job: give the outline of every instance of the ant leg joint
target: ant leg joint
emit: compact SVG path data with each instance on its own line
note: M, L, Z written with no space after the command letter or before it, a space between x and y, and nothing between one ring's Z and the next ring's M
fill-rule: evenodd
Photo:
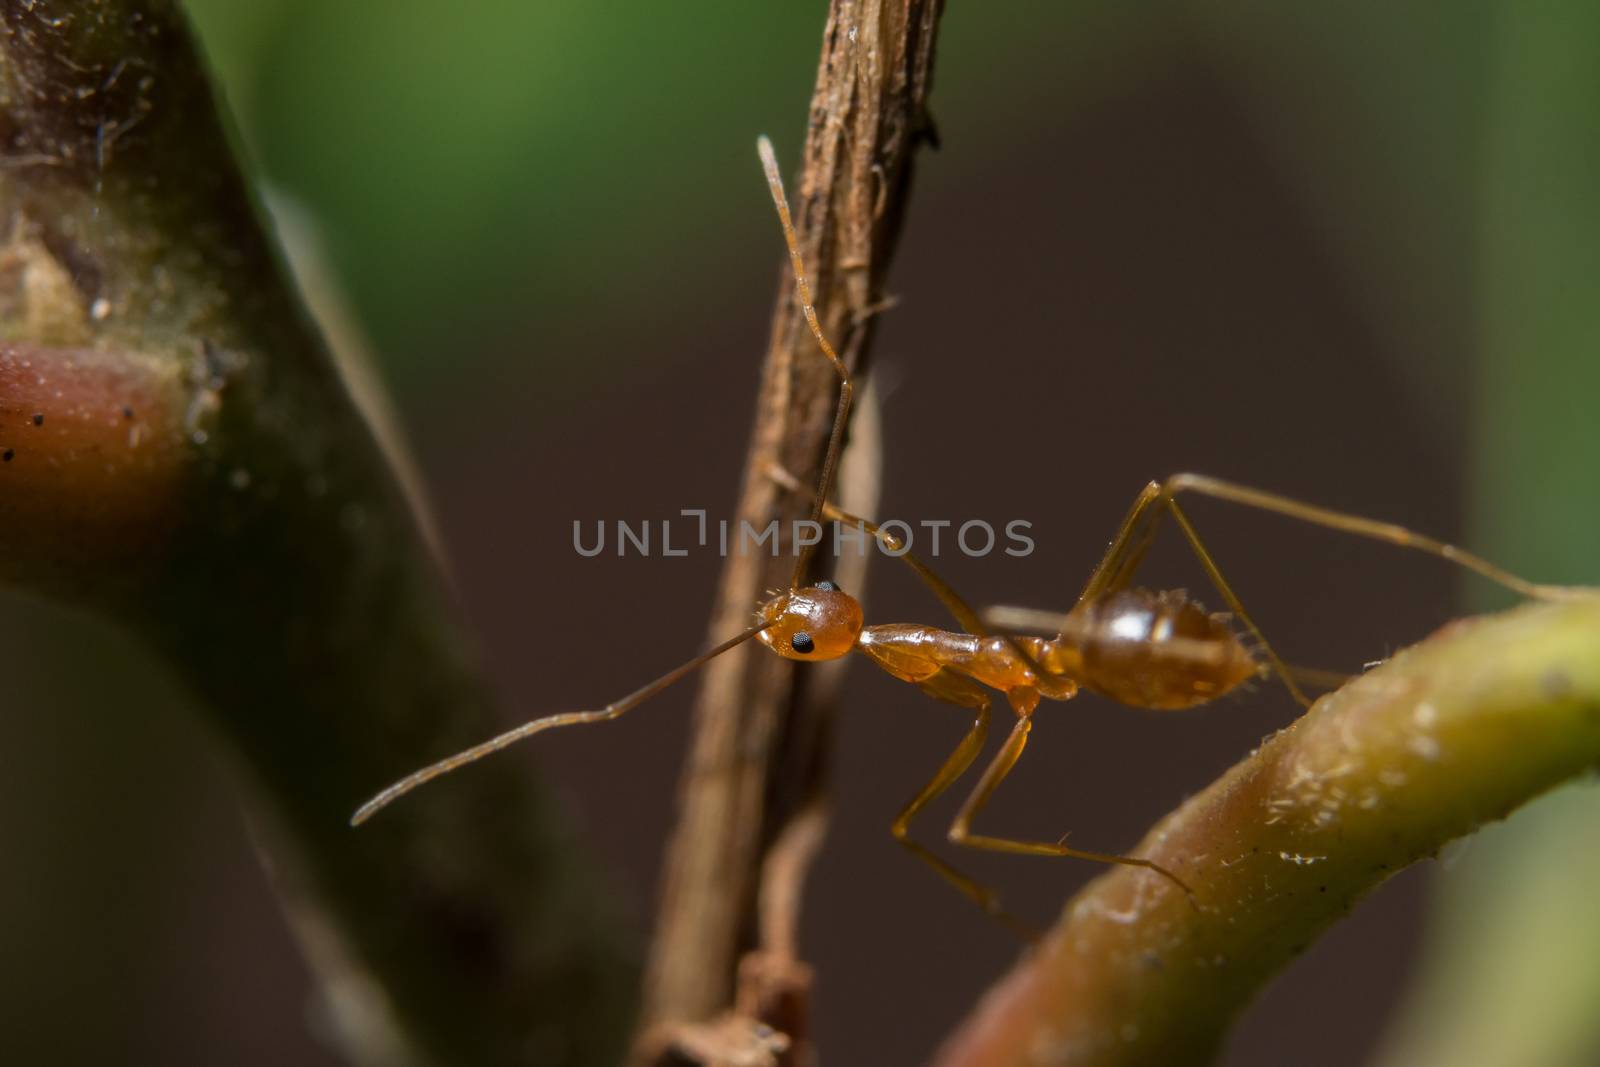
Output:
M1158 487L1165 495L1170 495L1200 486L1211 484L1214 480L1204 475L1191 472L1178 472L1168 476Z

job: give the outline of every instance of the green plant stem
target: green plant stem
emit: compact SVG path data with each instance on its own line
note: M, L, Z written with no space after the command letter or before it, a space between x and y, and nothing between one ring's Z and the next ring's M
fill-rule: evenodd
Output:
M170 1L39 2L0 5L0 429L23 440L0 473L5 581L116 618L165 656L236 757L262 842L353 1058L365 1062L598 1064L611 1061L624 1040L632 976L603 895L558 826L547 799L515 762L491 763L355 832L346 823L359 800L403 773L499 728L404 494L285 275L232 156L182 15ZM44 422L30 428L13 417L37 403ZM48 379L53 389L30 397L33 378Z

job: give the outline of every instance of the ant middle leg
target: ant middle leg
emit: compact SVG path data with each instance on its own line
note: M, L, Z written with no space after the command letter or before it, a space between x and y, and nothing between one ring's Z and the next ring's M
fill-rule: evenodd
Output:
M1165 877L1185 893L1191 903L1195 902L1194 894L1188 885L1173 872L1151 860L1138 857L1088 851L1070 847L1061 842L1036 842L972 833L971 824L1015 765L1024 750L1032 725L1032 712L1019 714L1016 725L949 827L948 838L952 843L976 849L1017 854L1077 858L1107 864L1142 867Z
M890 829L896 841L989 915L1003 923L1025 940L1034 940L1038 930L1006 910L993 890L950 865L910 835L910 823L924 808L940 796L970 768L983 747L990 724L990 697L980 686L958 675L941 671L917 684L927 694L943 702L968 708L976 714L967 733L930 779L893 819Z

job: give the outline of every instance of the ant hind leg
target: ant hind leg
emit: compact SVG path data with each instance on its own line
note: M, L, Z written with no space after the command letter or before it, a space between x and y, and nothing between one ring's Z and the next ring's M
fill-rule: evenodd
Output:
M1162 486L1163 497L1171 501L1179 492L1191 492L1397 546L1425 552L1467 569L1511 591L1528 598L1552 601L1586 599L1597 595L1593 588L1530 582L1466 550L1401 526L1309 504L1281 495L1194 473L1179 473L1170 476Z
M1150 482L1141 490L1099 564L1092 573L1078 601L1081 605L1127 587L1147 553L1163 515L1170 513L1208 577L1227 605L1258 643L1260 651L1293 698L1305 708L1311 703L1295 680L1294 674L1273 648L1220 571L1189 519L1173 498L1173 479L1165 483Z
M1156 495L1178 524L1212 582L1241 621L1260 642L1263 654L1297 701L1309 704L1295 679L1315 673L1289 667L1271 647L1223 577L1176 498L1179 493L1190 492L1404 548L1415 549L1455 564L1520 595L1549 602L1590 598L1597 595L1594 589L1530 582L1464 549L1400 526L1313 505L1277 494L1199 474L1178 472L1159 485ZM1150 495L1149 486L1139 500L1145 501Z

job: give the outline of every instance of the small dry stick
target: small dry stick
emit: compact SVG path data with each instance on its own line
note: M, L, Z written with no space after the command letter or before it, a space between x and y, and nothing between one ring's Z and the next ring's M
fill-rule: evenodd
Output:
M764 854L791 818L816 796L822 774L827 719L799 698L794 672L776 657L732 652L707 669L696 711L695 735L684 773L678 823L669 847L660 909L644 989L644 1024L708 1019L732 1005L739 960L751 946L742 938L757 927L753 914ZM826 28L800 178L794 188L796 228L823 331L837 342L841 364L859 374L863 363L905 203L912 148L929 130L925 109L941 3L930 1L832 0ZM781 280L737 517L760 527L776 514L785 524L807 516L813 505L778 492L764 472L775 462L812 484L827 445L838 383L836 371L818 358L786 267ZM786 587L793 577L789 561L736 555L725 568L710 632L720 636L742 628L764 590Z

